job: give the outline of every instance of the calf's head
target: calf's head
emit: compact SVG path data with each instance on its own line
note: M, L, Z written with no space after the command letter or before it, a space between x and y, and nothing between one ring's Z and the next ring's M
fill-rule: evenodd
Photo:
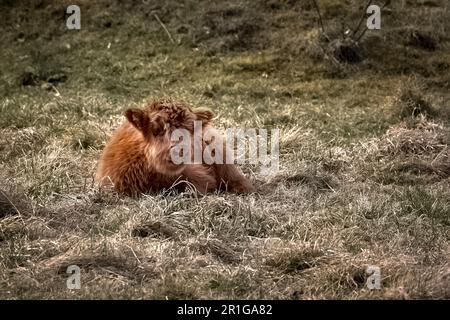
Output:
M179 102L175 102L170 100L160 100L152 103L144 109L133 108L126 111L125 115L127 119L136 129L140 131L146 143L145 152L149 165L154 166L158 172L171 175L179 175L184 168L184 164L176 164L172 161L170 151L177 144L171 141L171 136L174 131L178 129L184 129L193 134L195 121L201 121L204 127L209 124L213 116L212 112L208 109L202 108L193 109Z

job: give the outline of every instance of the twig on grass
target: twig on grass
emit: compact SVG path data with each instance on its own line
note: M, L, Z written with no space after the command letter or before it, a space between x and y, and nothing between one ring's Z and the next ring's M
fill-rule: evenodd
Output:
M160 19L157 14L154 13L153 15L158 22L164 30L172 43L176 43L175 42L172 36L164 24Z

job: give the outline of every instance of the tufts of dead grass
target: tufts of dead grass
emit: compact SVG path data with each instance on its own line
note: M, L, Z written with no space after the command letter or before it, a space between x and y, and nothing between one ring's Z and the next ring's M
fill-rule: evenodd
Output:
M407 119L413 119L422 116L430 118L435 118L439 115L439 111L434 107L425 93L425 88L424 83L413 77L409 78L398 87L394 97L393 98L390 106L392 115L397 118L402 120Z
M384 137L380 139L379 148L382 153L394 156L400 154L424 155L429 154L437 154L447 149L450 143L450 132L446 128L439 124L422 119L412 128L404 123L391 127L386 133Z

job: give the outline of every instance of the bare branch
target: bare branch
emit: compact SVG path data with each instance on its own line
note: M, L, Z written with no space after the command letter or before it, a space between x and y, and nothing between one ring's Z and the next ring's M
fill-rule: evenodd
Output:
M365 34L368 29L367 26L361 33L355 41L357 42L361 41L360 40Z
M357 33L358 33L361 26L366 17L366 12L369 6L371 5L372 1L373 0L369 0L363 11L361 18L357 26L354 30L353 33L353 37L355 37Z
M316 0L312 0L314 4L316 10L319 18L319 22L322 30L322 33L325 34L325 31L323 23L322 18L320 11L320 9Z

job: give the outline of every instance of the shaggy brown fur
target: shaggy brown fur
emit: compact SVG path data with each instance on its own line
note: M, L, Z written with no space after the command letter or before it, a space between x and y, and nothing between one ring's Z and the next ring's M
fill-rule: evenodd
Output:
M188 130L193 136L194 128L194 121L201 121L204 129L211 128L212 112L205 109L192 109L181 103L168 100L160 100L152 103L144 109L128 109L125 114L127 121L114 134L103 152L95 178L103 184L112 183L118 191L131 196L158 191L169 188L184 189L189 184L201 193L205 193L223 189L233 192L240 193L254 192L254 188L234 164L174 164L171 159L170 151L174 144L170 140L170 136L173 130L183 128Z

